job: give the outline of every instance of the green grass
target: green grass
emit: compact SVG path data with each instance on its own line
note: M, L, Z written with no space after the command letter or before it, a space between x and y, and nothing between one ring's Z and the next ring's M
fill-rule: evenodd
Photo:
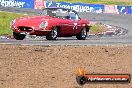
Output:
M91 34L95 34L106 31L106 30L105 26L98 24L94 24L90 25L92 26L90 29L89 33Z
M99 4L110 4L123 5L132 5L132 0L55 0L53 1L64 2L68 2L79 3L77 2L82 3L86 3Z
M18 17L23 16L25 15L14 13L4 12L0 12L0 35L12 35L12 30L10 28L10 21Z

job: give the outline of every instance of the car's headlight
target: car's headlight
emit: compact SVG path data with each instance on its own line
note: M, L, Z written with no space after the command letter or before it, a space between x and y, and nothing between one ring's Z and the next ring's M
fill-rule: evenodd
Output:
M16 19L12 20L10 23L10 27L14 25L16 21Z
M41 23L40 26L42 28L46 28L48 26L48 22L46 21L45 21Z

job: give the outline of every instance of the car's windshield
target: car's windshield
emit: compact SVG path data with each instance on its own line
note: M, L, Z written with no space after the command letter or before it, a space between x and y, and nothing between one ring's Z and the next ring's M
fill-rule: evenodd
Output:
M53 9L49 8L51 9L46 9L44 10L42 15L48 15L46 16L56 17L65 18L69 16L69 14L68 10L60 9Z

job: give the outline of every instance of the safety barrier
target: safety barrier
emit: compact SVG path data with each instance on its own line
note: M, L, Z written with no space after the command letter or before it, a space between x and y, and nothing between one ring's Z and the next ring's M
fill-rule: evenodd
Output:
M76 3L60 2L49 2L42 0L0 0L0 6L9 7L25 8L37 9L41 9L49 7L56 7L67 8L76 10L78 12L88 12L103 13L108 13L123 14L132 14L132 6L128 6L112 5L96 4L90 4Z
M31 1L25 0L0 0L0 6L7 7L11 7L24 8L34 8L34 0L29 0Z
M44 6L45 4L45 8L52 7L56 7L67 8L75 10L78 12L88 12L103 13L108 13L123 14L132 14L132 6L125 6L115 5L111 5L97 4L89 4L75 3L60 2L46 2L45 0L44 4L45 2Z
M45 8L50 7L55 7L66 8L76 10L78 12L90 12L103 13L104 11L104 5L102 4L103 5L99 4L101 5L97 4L88 4L74 3L60 2L45 2Z
M126 6L112 5L104 5L104 13L109 13L122 14L132 14L132 6Z

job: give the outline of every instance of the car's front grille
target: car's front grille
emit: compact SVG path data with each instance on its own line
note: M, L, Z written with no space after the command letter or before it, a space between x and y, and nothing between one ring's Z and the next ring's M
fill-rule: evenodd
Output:
M33 29L30 27L19 26L18 29L20 29L22 31L31 32Z

